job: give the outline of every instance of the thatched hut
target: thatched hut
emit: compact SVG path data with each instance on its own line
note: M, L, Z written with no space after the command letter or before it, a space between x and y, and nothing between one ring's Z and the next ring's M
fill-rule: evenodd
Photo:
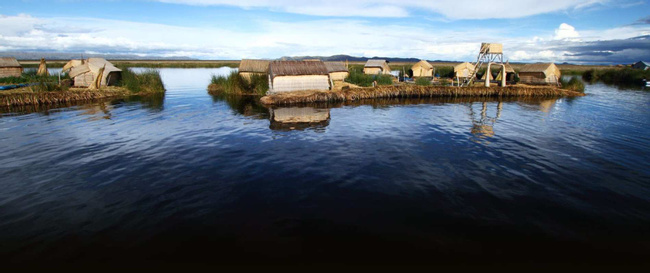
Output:
M433 71L434 69L432 65L428 62L424 60L422 60L417 63L413 65L411 69L412 71L412 75L414 78L419 77L433 77Z
M268 72L269 66L270 61L266 60L259 60L243 59L240 63L238 71L239 71L239 75L243 77L244 79L249 80L252 75L257 75L266 76Z
M334 81L342 81L349 76L349 72L347 67L346 67L345 63L341 62L324 62L325 65L327 69L331 80Z
M113 64L102 58L90 58L88 60L72 63L74 64L79 64L70 68L68 74L74 81L74 87L89 87L98 80L98 78L101 74L101 78L98 83L102 86L107 86L116 85L121 78L121 70L112 65ZM100 74L102 68L106 68Z
M376 59L370 59L372 60L368 60L364 67L364 74L374 75L383 74L390 74L391 70L386 60Z
M465 62L455 66L454 69L455 77L460 78L467 78L471 76L473 74L474 70L474 65L468 62Z
M0 78L9 77L20 77L23 72L23 69L19 62L14 58L10 57L0 57Z
M640 61L632 65L632 68L637 69L646 70L650 69L650 64L646 62L642 61Z
M331 82L327 68L322 61L274 61L269 64L269 92L273 93L309 90L329 90L331 87Z
M558 84L561 77L561 73L559 68L553 63L538 63L534 64L528 64L522 67L519 72L520 83L531 84Z

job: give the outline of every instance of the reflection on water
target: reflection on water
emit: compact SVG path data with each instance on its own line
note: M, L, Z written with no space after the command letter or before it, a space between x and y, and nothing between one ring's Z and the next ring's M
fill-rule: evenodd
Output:
M227 262L401 262L405 264L458 262L581 261L644 261L650 249L650 171L647 166L650 161L650 93L631 90L621 91L605 85L588 85L586 97L551 99L523 98L449 98L370 100L333 104L312 104L266 108L254 97L212 97L205 92L212 74L227 73L232 69L160 69L167 92L161 97L132 98L52 107L27 107L3 113L0 123L0 263L6 260L47 265L51 262L101 262L115 264L151 261Z

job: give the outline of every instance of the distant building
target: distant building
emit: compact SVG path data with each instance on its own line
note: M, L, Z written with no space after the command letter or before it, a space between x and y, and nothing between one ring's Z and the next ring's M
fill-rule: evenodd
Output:
M632 65L632 68L636 69L647 70L650 68L650 64L647 64L649 63L642 61L640 61Z
M349 76L349 72L347 67L346 67L345 63L341 62L324 62L325 65L327 69L331 80L334 81L342 81Z
M14 58L12 57L0 57L0 78L9 77L19 77L23 74L23 69L19 62Z
M526 84L558 84L561 76L561 73L558 67L553 63L538 63L534 64L528 64L524 66L520 69L519 74L520 82Z
M243 59L240 63L238 71L241 76L246 80L250 80L251 75L259 75L266 76L268 72L269 66L270 61L266 60L257 60Z
M274 93L310 90L328 90L332 87L328 70L323 61L274 61L269 64L269 92Z
M474 70L474 65L468 62L465 62L455 66L454 69L455 77L461 78L462 79L470 77L473 74Z
M417 63L413 65L411 69L412 71L412 75L414 78L421 77L433 77L433 66L428 62L424 60L422 60Z
M63 72L69 71L68 75L73 79L75 87L90 87L97 79L99 75L100 69L105 68L101 76L100 83L101 86L112 86L117 84L121 78L121 70L115 67L113 64L102 58L90 58L86 60L72 60L64 66Z
M364 74L376 75L381 74L390 74L391 70L386 60L376 59L370 59L372 60L368 60L364 67Z

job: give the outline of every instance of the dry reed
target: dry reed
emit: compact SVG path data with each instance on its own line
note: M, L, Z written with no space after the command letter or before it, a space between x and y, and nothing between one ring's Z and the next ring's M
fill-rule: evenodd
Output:
M272 105L283 105L301 103L326 102L346 102L366 99L385 98L416 98L439 97L566 97L585 96L582 93L550 87L521 86L501 87L464 87L438 86L426 86L407 85L403 86L381 86L374 88L357 88L338 91L307 91L283 93L264 96L260 100L263 104Z
M104 88L100 90L88 90L86 89L70 91L38 92L17 92L0 94L0 106L13 106L36 105L40 105L63 104L80 101L91 101L109 98L122 97L131 95L126 89L114 87L112 88Z

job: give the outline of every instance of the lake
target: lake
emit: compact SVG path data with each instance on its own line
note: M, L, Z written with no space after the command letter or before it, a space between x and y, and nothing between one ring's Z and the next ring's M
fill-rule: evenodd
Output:
M5 108L0 117L0 260L15 263L135 263L198 262L225 263L345 262L356 263L481 263L574 262L622 263L645 262L650 247L650 91L626 90L600 84L587 85L586 97L551 99L449 99L372 100L345 104L322 104L266 108L254 98L213 97L205 91L212 74L229 74L230 68L211 69L160 69L167 91L164 96L126 99L65 106Z

